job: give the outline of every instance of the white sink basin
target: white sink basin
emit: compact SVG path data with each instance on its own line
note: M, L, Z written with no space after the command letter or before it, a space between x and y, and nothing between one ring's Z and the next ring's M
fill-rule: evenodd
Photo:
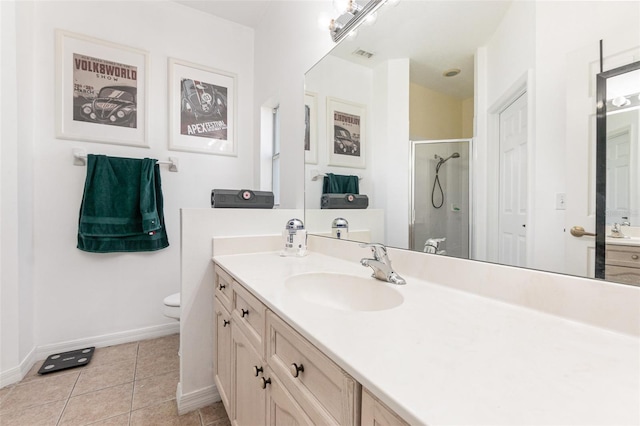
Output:
M403 303L403 297L399 291L393 288L388 284L372 278L364 278L352 275L332 273L308 273L292 276L285 281L285 287L294 294L309 302L336 309L350 311L376 311L390 309L398 306Z

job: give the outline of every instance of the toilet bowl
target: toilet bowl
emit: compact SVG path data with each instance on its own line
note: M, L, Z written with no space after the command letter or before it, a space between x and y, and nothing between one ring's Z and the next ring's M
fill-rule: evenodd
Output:
M176 293L166 297L163 302L164 303L163 310L163 314L167 317L175 319L179 321L180 319L180 293Z

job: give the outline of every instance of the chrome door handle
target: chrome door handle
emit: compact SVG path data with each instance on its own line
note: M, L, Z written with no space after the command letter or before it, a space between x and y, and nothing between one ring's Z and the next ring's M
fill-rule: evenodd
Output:
M573 226L570 231L571 235L576 236L574 237L591 236L596 236L596 234L587 232L585 230L582 226Z

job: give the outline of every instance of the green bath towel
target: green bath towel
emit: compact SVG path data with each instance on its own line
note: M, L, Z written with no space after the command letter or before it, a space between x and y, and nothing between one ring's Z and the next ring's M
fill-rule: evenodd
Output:
M331 173L327 173L323 180L323 194L359 194L359 180L358 176L350 175L336 175Z
M154 159L135 159L111 157L89 154L87 164L87 172L82 203L80 210L77 247L81 250L96 253L151 251L162 249L169 245L164 223L163 202L159 167Z

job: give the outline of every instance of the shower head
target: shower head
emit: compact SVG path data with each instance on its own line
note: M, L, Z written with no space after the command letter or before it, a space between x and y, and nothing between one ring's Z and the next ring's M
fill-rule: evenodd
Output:
M454 152L453 154L446 158L446 159L436 154L434 157L439 162L437 163L442 164L452 158L459 158L460 156L461 155L457 152Z

